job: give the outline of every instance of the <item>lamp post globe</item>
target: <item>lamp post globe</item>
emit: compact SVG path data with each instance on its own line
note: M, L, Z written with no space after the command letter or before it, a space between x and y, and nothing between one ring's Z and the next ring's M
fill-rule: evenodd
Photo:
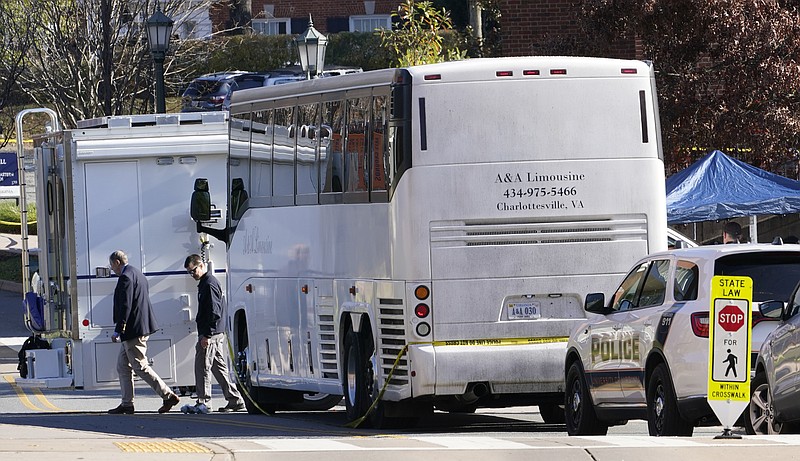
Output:
M328 38L313 27L313 22L309 14L309 25L307 30L295 39L297 46L302 70L306 73L308 79L315 78L322 72L324 67L325 53L328 42Z
M168 49L174 21L162 12L158 3L156 3L156 11L145 22L148 43L154 62L154 69L156 88L155 102L156 108L156 113L165 113L164 69L163 65L166 53Z

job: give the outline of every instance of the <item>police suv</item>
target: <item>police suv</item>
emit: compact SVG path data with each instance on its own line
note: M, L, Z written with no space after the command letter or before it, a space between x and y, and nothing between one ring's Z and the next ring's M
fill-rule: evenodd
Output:
M605 435L609 426L623 424L632 419L647 419L650 436L691 435L695 426L715 422L716 418L706 400L709 346L708 342L712 276L749 276L753 281L753 320L752 351L757 353L765 337L778 324L760 315L758 304L766 300L787 299L800 278L800 245L732 244L680 249L652 254L636 263L606 304L603 293L588 294L585 301L587 320L573 331L568 343L565 365L566 384L565 415L569 435Z

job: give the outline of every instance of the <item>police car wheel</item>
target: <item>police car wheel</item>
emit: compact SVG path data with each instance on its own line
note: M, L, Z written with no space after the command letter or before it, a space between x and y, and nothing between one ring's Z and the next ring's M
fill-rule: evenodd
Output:
M666 365L662 363L656 367L649 381L647 391L647 410L649 435L654 436L691 436L693 431L693 424L683 419L678 412L676 397Z
M752 392L750 401L745 416L745 427L747 434L754 435L780 434L784 432L785 426L781 423L774 420L774 408L770 389L764 373L758 373L753 379L751 385Z
M587 387L582 368L579 362L574 362L569 368L566 379L565 414L565 421L569 435L606 435L608 430L608 425L602 423L596 416L589 391Z

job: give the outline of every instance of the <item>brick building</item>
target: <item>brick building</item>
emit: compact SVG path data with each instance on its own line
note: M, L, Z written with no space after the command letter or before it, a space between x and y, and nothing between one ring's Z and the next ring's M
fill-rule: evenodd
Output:
M299 34L307 29L309 14L313 14L314 28L325 34L350 31L369 32L378 27L391 27L391 14L395 12L403 0L251 0L251 26L256 33L269 34ZM501 15L500 21L502 50L504 56L530 55L543 54L542 46L545 42L565 38L580 38L581 32L577 24L577 8L575 0L499 0ZM209 13L214 32L232 28L237 14L231 0L224 0L215 4ZM641 46L633 41L614 45L612 52L613 57L642 59Z
M575 0L499 0L501 16L502 55L507 56L530 55L542 54L539 48L546 41L561 38L581 38L582 33L578 27L577 20L578 7ZM634 59L643 59L640 41L632 41L617 43L612 46L611 57Z
M392 14L402 2L401 0L251 0L251 26L255 32L271 35L278 34L300 34L308 28L309 13L313 19L315 28L325 34L341 32L369 32L379 27L390 27ZM231 1L219 1L209 12L215 33L232 26L231 17L236 15Z

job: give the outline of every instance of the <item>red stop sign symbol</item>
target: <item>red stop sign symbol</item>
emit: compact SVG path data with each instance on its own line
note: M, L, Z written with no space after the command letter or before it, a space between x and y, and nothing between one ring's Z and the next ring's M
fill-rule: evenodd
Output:
M734 332L739 330L744 325L745 319L745 315L737 305L727 305L718 312L718 323L723 329L729 332Z

